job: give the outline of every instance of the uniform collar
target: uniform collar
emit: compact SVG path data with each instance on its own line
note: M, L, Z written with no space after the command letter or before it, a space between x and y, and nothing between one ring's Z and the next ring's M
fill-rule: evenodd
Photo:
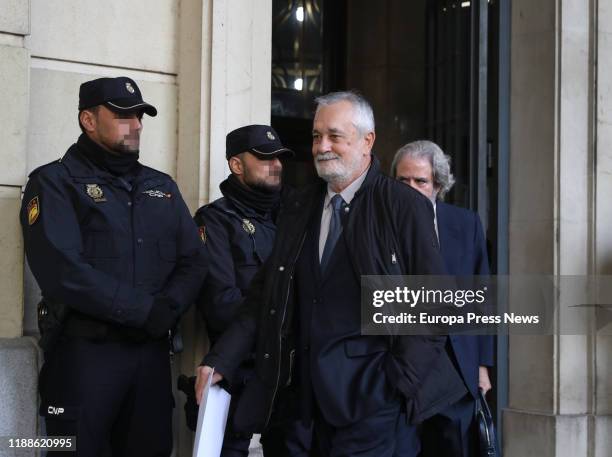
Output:
M95 183L103 181L115 183L125 188L125 180L115 176L102 168L97 166L81 153L77 144L73 144L60 160L67 170L71 177L78 181ZM160 173L156 172L148 167L140 165L134 180L134 187L138 186L141 187L153 186L157 184L157 180L160 179Z
M220 184L220 189L225 198L235 207L238 212L247 216L262 219L267 219L271 217L271 214L277 210L280 203L280 192L274 193L266 193L262 191L249 188L242 184L235 175L230 174L227 179Z
M96 166L86 157L81 153L77 144L73 144L62 158L60 161L67 169L71 176L75 178L89 178L96 177L105 178L112 177L112 174L101 168Z
M243 215L244 217L260 219L266 219L270 218L270 212L263 214L256 211L252 208L246 205L239 200L228 196L224 196L235 208L238 214Z

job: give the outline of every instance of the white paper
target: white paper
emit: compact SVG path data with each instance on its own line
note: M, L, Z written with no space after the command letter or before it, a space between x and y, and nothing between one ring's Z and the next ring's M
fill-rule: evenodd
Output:
M227 391L216 385L211 385L214 372L210 374L207 382L199 409L196 433L193 451L193 457L219 457L221 452L230 403L231 396Z

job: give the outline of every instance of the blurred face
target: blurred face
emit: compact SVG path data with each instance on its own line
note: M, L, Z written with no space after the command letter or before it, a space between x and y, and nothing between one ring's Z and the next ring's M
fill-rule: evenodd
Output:
M131 153L135 153L139 152L140 136L142 129L142 112L119 114L112 111L101 104L96 112L85 110L81 113L80 119L83 127L90 138L105 149L114 154Z
M416 158L406 156L397 164L396 173L396 179L404 183L409 185L420 192L434 202L438 193L439 189L434 183L432 166L427 158Z
M375 138L374 132L369 132L365 135L360 134L354 124L353 108L350 102L342 101L318 108L313 123L313 137L312 150L315 167L319 176L328 183L334 192L340 192L362 174L370 164L371 159L370 154Z
M267 192L276 192L280 190L281 186L282 165L278 157L267 159L262 159L255 155L249 152L245 152L231 158L229 162L230 168L241 182L250 188Z

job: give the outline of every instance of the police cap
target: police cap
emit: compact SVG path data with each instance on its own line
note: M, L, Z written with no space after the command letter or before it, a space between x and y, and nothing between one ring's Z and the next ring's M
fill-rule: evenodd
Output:
M247 151L252 153L260 158L272 158L283 154L294 155L293 151L283 146L276 132L272 127L265 125L248 125L232 131L226 137L226 157L228 160L232 157L243 152Z
M111 110L118 113L126 113L138 111L142 111L151 116L157 116L157 109L143 100L141 92L136 83L131 79L127 77L117 77L115 78L101 78L85 82L80 86L79 95L79 111L99 105L104 105Z

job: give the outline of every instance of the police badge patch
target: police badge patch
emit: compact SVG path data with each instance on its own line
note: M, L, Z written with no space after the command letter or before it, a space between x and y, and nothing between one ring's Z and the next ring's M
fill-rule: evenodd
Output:
M148 195L149 197L160 198L171 198L171 193L167 193L157 190L147 190L142 192L144 194Z
M242 226L246 233L250 234L248 235L253 235L255 232L255 226L247 219L243 219L242 224Z
M102 188L97 184L86 184L86 191L88 195L89 196L96 202L105 202L107 201L104 195Z
M199 233L199 235L204 244L205 244L207 239L206 230L204 225L201 225L203 226L198 227Z
M38 196L36 196L32 199L31 199L27 206L28 223L30 226L34 224L38 218L40 212L40 208Z

